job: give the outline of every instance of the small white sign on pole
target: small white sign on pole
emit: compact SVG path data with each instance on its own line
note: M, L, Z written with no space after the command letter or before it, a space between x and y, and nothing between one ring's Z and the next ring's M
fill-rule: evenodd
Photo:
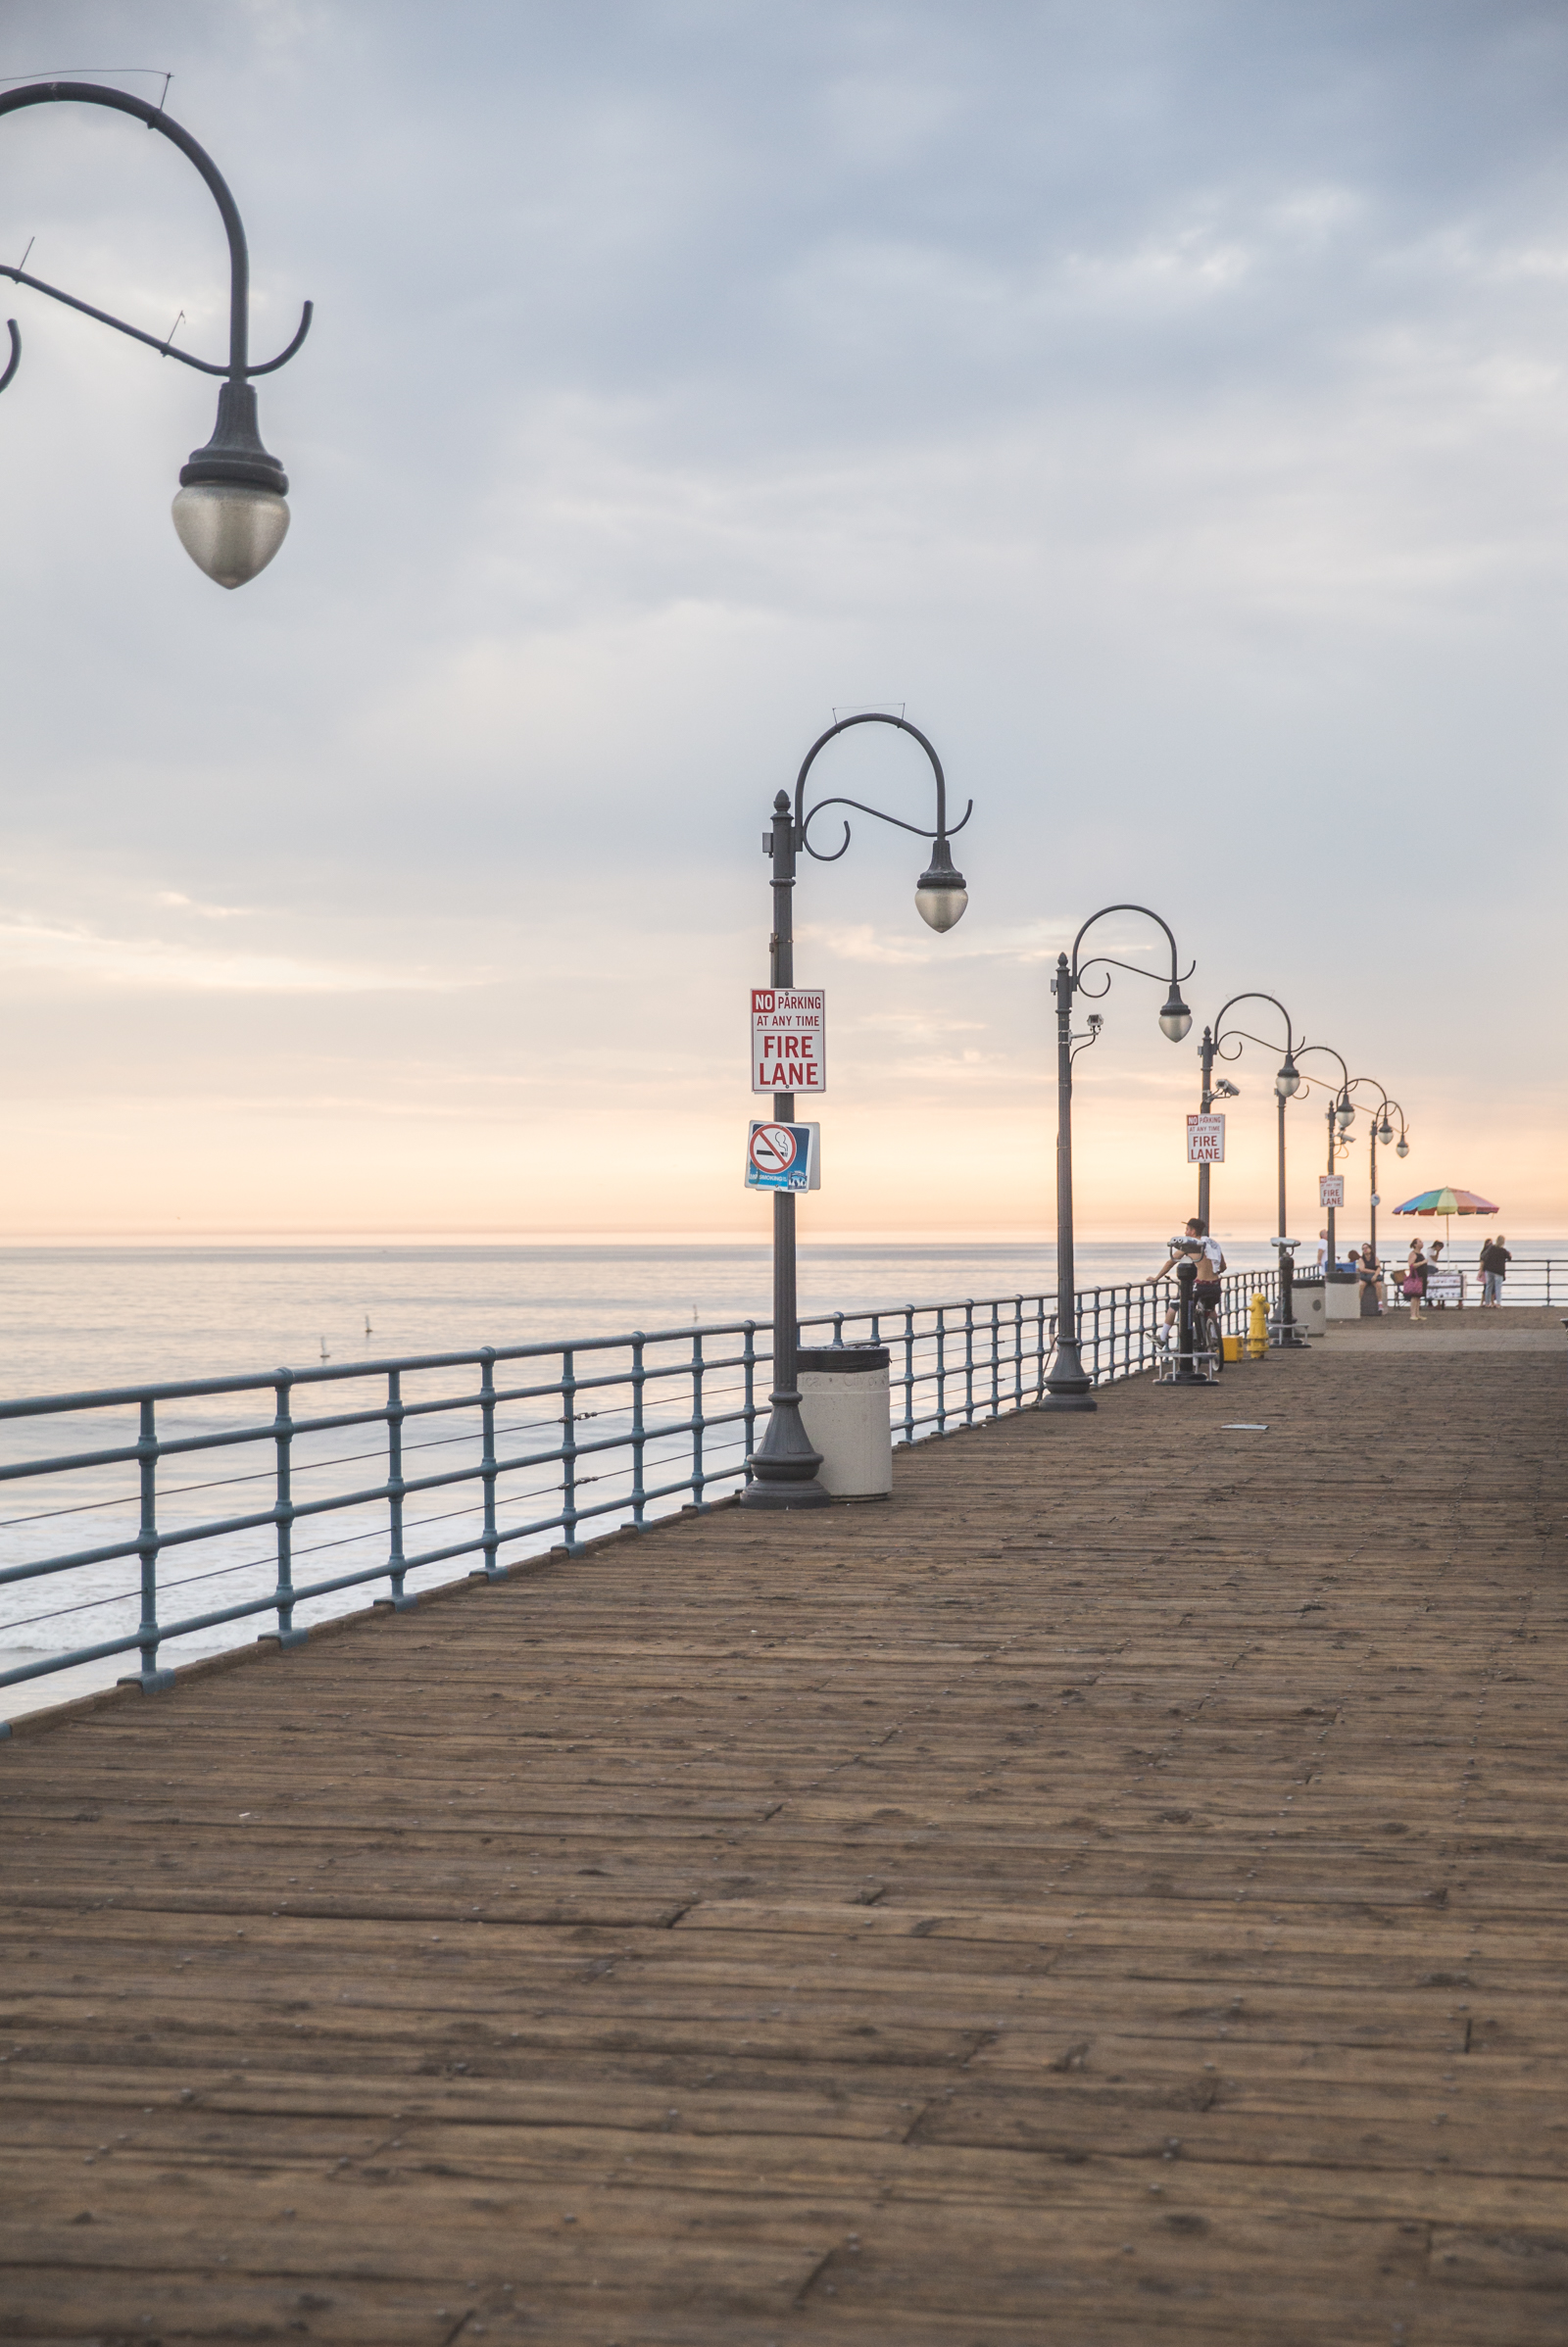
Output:
M1188 1163L1222 1163L1225 1157L1225 1116L1220 1113L1195 1114L1187 1115Z
M1340 1209L1345 1206L1345 1175L1331 1175L1319 1176L1320 1207Z
M751 993L752 1055L752 1087L753 1093L821 1095L825 1090L825 994L822 989L781 988L754 988Z

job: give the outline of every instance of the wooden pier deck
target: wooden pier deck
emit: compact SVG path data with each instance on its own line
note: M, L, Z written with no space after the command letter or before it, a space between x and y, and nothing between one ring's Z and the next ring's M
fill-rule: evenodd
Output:
M23 1726L1 1752L0 2339L450 2346L460 2340L869 2347L1559 2347L1568 2328L1568 2031L1562 1929L1568 1898L1568 1349L1554 1315L1465 1315L1338 1331L1308 1355L1248 1366L1210 1394L1116 1388L1089 1423L1009 1419L900 1458L894 1503L781 1521L724 1509L179 1684Z

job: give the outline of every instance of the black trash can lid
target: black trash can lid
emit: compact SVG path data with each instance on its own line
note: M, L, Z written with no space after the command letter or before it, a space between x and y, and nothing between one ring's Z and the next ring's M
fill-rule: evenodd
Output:
M882 1345L859 1343L842 1346L820 1346L801 1348L797 1354L797 1371L824 1374L844 1375L888 1369L890 1362L890 1349Z

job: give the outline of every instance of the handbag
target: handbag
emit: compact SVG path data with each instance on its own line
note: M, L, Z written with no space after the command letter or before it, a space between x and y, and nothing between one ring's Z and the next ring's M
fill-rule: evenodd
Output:
M1409 1275L1401 1284L1401 1293L1408 1299L1414 1299L1423 1294L1423 1283L1417 1276Z

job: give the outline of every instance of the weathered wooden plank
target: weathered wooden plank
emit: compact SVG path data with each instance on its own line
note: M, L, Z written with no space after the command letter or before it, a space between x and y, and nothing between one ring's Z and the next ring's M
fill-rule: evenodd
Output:
M0 2090L8 2337L212 2337L423 2340L497 2335L756 2347L793 2331L889 2347L1148 2347L1150 2337L1250 2347L1322 2347L1405 2335L1411 2347L1536 2346L1568 2328L1561 2230L1568 2068L1556 1982L1568 1852L1558 1814L1568 1591L1560 1409L1534 1360L1498 1352L1360 1352L1348 1342L1251 1369L1269 1442L1223 1436L1232 1396L1118 1389L1076 1430L1021 1419L901 1457L894 1504L781 1524L725 1509L177 1688L155 1701L111 1700L0 1749Z

